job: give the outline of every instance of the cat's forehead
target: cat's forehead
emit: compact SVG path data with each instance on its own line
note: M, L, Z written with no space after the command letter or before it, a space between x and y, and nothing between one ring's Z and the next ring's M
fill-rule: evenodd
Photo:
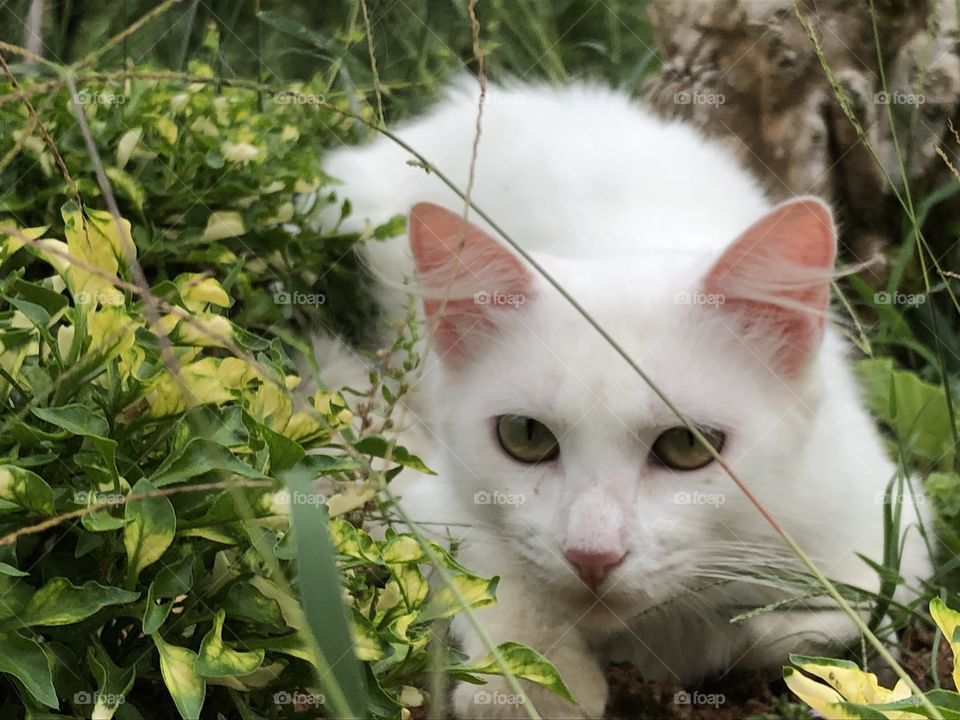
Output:
M601 405L630 422L663 412L664 406L655 393L622 356L576 310L554 292L544 291L521 310L505 329L504 336L477 365L474 377L483 385L483 401L502 406L518 402L517 412L533 405L551 415L568 417ZM612 293L601 303L594 292L591 301L584 301L585 309L653 380L670 391L704 397L708 378L698 356L687 352L688 329L683 319L683 309L674 305L672 299L622 291ZM575 285L569 289L576 295L579 288Z

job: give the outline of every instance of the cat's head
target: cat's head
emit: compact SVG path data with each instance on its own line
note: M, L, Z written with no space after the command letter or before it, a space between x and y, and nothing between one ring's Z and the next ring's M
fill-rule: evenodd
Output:
M540 580L572 598L602 595L609 608L628 611L669 598L742 542L745 548L763 522L718 462L673 413L668 404L530 264L479 226L463 223L461 215L436 205L420 204L410 214L410 234L434 356L426 371L439 375L439 434L446 451L445 482L455 483L460 498L475 508L474 516L512 545ZM803 198L777 206L735 238L723 238L723 249L698 255L577 258L535 257L613 338L675 407L709 439L728 465L763 498L769 498L798 459L818 401L816 381L837 238L829 208L816 198Z

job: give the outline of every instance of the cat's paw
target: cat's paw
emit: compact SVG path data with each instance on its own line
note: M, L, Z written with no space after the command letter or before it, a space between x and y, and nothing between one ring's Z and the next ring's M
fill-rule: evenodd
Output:
M603 719L608 692L606 681L600 669L593 662L578 669L579 672L562 673L568 687L579 704L570 703L551 691L523 681L522 686L529 700L542 718L552 720L599 720ZM461 720L509 720L530 718L520 698L504 678L495 677L482 686L465 683L459 684L453 694L455 714Z

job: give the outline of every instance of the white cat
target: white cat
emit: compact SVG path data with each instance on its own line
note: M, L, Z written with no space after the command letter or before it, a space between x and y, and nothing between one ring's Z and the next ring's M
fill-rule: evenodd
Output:
M417 521L461 524L461 561L476 572L501 576L496 606L476 612L493 642L523 641L556 663L579 705L527 684L525 688L543 718L601 717L608 696L602 666L612 659L633 661L644 676L689 683L731 667L780 666L789 652L808 652L855 637L854 625L838 612L784 608L733 624L731 617L797 592L768 576L801 568L761 515L655 393L548 283L473 214L463 236L463 201L389 139L379 138L368 145L334 152L325 168L353 204L350 229L410 212L409 237L365 244L367 257L382 285L388 312L403 314L402 278L418 275L427 320L436 327L415 408L435 437L426 459L439 475L419 478L403 491L405 506ZM657 119L620 93L586 84L559 89L521 86L490 89L484 112L473 199L591 313L691 421L700 427L736 473L831 578L874 591L879 577L856 553L881 560L883 491L896 472L857 393L840 334L825 322L836 248L834 221L826 204L809 196L774 206L728 151L684 124ZM462 188L468 178L478 93L464 84L423 117L395 131ZM454 693L455 710L462 718L525 717L504 680L481 687L461 684ZM930 570L928 552L915 526L923 502L906 495L901 572L912 586ZM488 652L462 617L453 628L469 655Z

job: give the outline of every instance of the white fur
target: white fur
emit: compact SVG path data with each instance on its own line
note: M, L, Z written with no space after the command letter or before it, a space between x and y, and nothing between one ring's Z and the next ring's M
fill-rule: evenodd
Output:
M463 523L461 562L478 572L501 576L498 605L477 612L492 640L527 642L555 661L581 705L578 709L533 688L537 710L546 717L599 717L607 699L601 667L609 659L629 659L648 677L670 677L685 683L739 665L769 666L784 663L788 651L805 651L853 636L852 623L834 612L778 612L733 625L728 620L747 606L763 605L784 595L777 587L748 580L718 584L726 575L800 566L718 464L683 474L649 464L649 447L660 432L679 423L662 401L554 290L537 278L533 299L518 312L505 313L498 333L476 357L455 372L435 358L427 359L422 394L417 403L436 439L427 461L440 475L417 479L404 493L407 508L418 521ZM689 418L728 430L724 457L767 508L834 579L875 591L878 576L854 553L880 560L882 545L882 492L896 472L859 397L839 334L830 327L805 374L791 380L767 366L755 349L710 309L677 301L695 290L712 263L738 235L772 208L755 181L721 148L685 125L657 120L620 93L580 84L562 89L520 86L490 91L484 114L473 200L540 261L606 328ZM383 138L332 154L326 167L354 206L348 227L381 222L426 200L462 212L463 204L435 175L410 165L408 153ZM476 91L464 86L397 134L462 187L466 184L476 113ZM508 412L546 421L561 439L559 463L522 466L501 452L491 419ZM561 551L572 542L584 547L609 545L621 533L630 553L595 596L578 579ZM367 259L384 282L383 298L399 315L404 303L393 286L414 273L406 238L367 243ZM523 717L522 707L473 703L476 687L463 685L454 694L462 717ZM915 527L908 532L901 573L911 581L928 573L929 561ZM471 656L486 652L461 618L453 628ZM523 496L523 504L476 504L476 492ZM905 525L917 522L914 501L905 498ZM502 680L483 691L509 692Z

